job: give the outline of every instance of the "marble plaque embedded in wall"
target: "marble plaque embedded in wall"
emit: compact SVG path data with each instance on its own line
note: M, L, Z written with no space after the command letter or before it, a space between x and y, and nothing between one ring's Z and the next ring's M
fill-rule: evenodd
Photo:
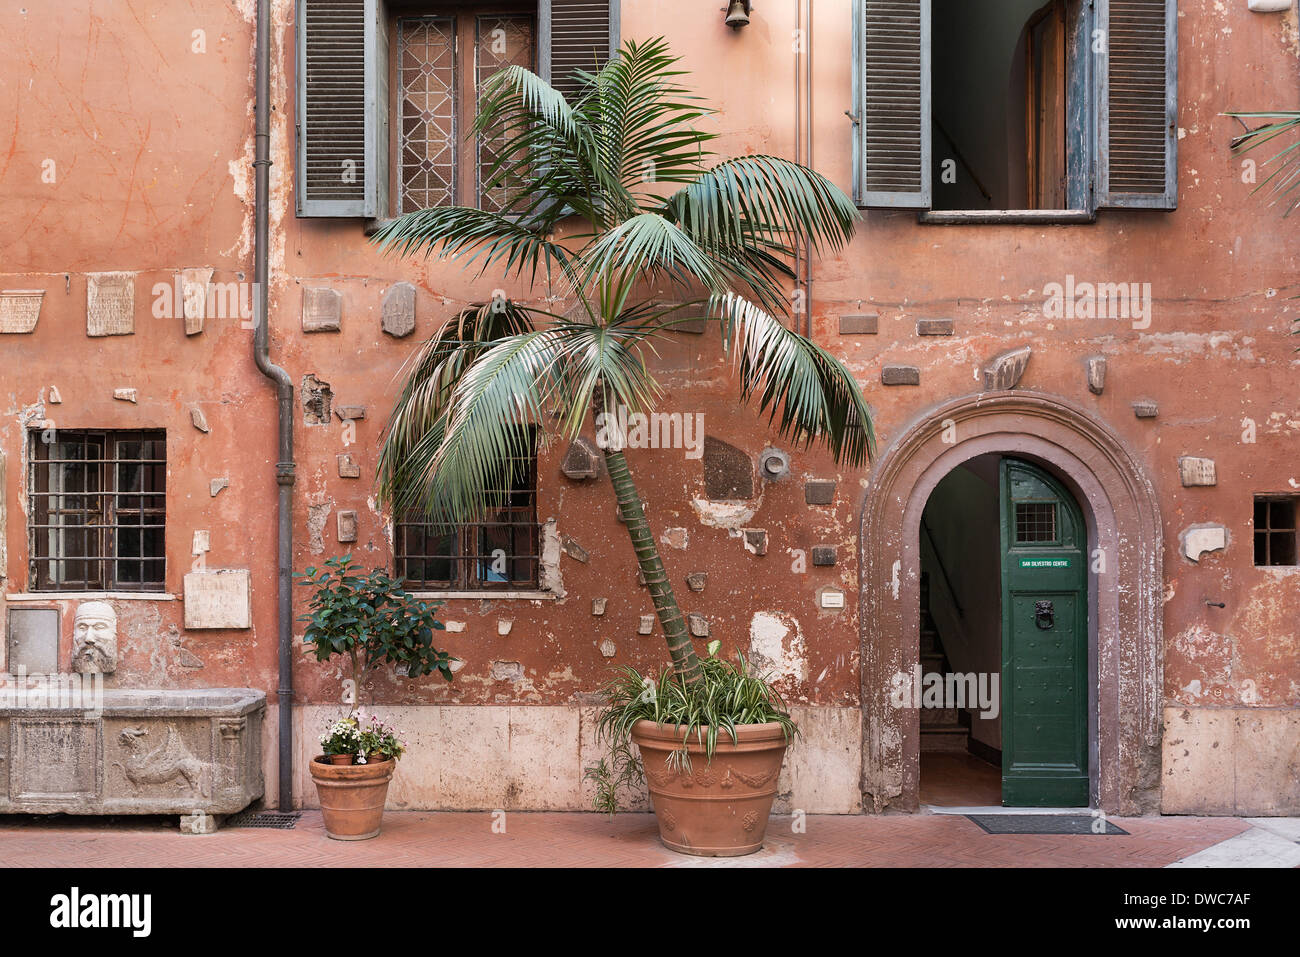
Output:
M250 572L246 569L225 569L189 573L184 576L184 628L189 629L247 629L251 627L250 597Z
M129 272L87 274L87 335L94 337L134 334L134 274Z

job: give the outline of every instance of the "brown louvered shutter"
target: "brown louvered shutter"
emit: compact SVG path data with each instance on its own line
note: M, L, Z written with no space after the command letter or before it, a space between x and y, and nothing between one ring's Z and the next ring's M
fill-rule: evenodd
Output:
M570 101L580 92L580 85L574 74L575 70L594 72L614 54L619 44L619 0L539 0L539 63L541 76L562 92Z
M1099 206L1174 209L1177 201L1176 122L1177 15L1175 0L1097 0L1097 40L1102 40L1098 73Z
M386 192L387 138L385 134L387 115L387 37L381 0L297 0L297 211L299 216L370 217L380 215Z
M862 206L929 208L931 200L931 0L857 0L855 7L855 95L857 126L857 195Z

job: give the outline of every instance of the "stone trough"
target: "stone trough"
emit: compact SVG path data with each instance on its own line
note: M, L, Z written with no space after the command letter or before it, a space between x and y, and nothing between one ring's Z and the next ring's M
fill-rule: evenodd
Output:
M52 814L181 814L183 830L206 831L216 829L214 816L238 813L263 795L261 738L266 699L262 690L238 689L115 689L102 691L102 709L81 707L91 699L79 701L77 708L48 706L45 701L12 697L0 704L0 812Z

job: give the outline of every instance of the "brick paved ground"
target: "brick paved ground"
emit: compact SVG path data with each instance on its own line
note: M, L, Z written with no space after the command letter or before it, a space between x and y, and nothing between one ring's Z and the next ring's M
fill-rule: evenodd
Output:
M172 866L572 866L576 867L765 865L774 866L909 866L932 867L997 866L1161 867L1241 833L1249 826L1239 819L1172 817L1113 819L1129 836L990 836L965 817L933 814L888 816L811 816L803 833L792 833L790 817L773 817L764 850L747 858L724 861L682 857L660 846L653 817L643 814L620 815L614 822L594 814L509 812L505 817L505 834L493 833L490 813L387 812L381 836L365 842L335 842L325 836L319 812L307 811L292 831L229 827L209 836L183 836L176 830L176 818L139 820L13 818L0 822L0 867L51 866L99 867Z

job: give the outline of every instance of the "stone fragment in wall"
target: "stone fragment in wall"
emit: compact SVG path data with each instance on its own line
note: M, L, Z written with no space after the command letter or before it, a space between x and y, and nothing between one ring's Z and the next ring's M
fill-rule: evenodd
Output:
M314 374L308 373L301 378L300 399L304 413L304 425L329 425L331 421L333 396L329 384L318 379Z
M184 668L195 669L200 669L204 668L204 662L200 658L184 647L178 648L178 658L180 666Z
M190 412L191 422L194 428L205 434L210 433L210 428L203 411L197 407L193 407Z
M832 480L810 480L805 482L804 488L806 505L829 505L833 503L836 486L836 482Z
M113 397L115 400L133 403L137 403L138 399L138 393L136 389L132 388L119 388L114 390Z
M247 629L251 627L250 597L250 572L246 568L189 572L183 578L184 604L184 627L191 630L204 629Z
M332 508L331 504L327 502L308 506L307 529L307 541L309 552L318 555L324 553L324 532L328 515Z
M463 669L466 663L462 657L458 657L449 662L448 667L453 674L457 673Z
M741 500L754 498L755 493L754 467L752 460L748 454L722 440L706 435L702 455L706 498L713 500Z
M562 541L562 549L565 554L577 561L581 563L588 563L589 559L589 553L575 540L571 537L565 536Z
M1152 400L1139 400L1132 403L1132 407L1137 418L1142 419L1156 418L1158 415L1158 403Z
M915 386L920 384L920 375L919 368L915 366L894 364L887 364L882 368L881 377L882 384L886 386Z
M205 554L211 550L210 530L195 530L193 534L192 547L192 555L197 556Z
M358 530L357 512L353 510L340 510L336 516L337 541L341 543L357 542Z
M839 317L839 335L874 335L878 333L878 314L844 314Z
M772 482L779 482L789 474L790 466L790 460L788 454L779 449L770 447L763 450L759 456L759 473L764 480Z
M572 441L561 463L561 472L569 479L580 481L602 477L604 470L603 456L593 441L580 435Z
M1215 524L1192 525L1181 533L1180 538L1183 554L1193 562L1199 562L1201 556L1207 552L1225 550L1227 543L1227 530L1223 525Z
M602 616L606 613L607 603L608 599L604 597L598 597L593 599L592 604L592 616Z
M385 292L382 303L382 331L387 334L396 338L401 338L409 335L414 331L416 323L416 289L410 282L397 282Z
M47 401L51 404L61 404L63 400L60 392L56 386L50 385L49 396Z
M745 549L751 553L760 556L766 555L768 548L768 532L764 529L748 528L742 530Z
M1181 483L1185 487L1205 487L1217 485L1216 465L1213 459L1203 457L1183 456L1178 459Z
M1248 0L1248 9L1253 12L1262 13L1284 12L1290 9L1293 0Z
M364 420L366 417L366 407L361 405L339 405L334 408L335 413L341 421L358 420Z
M201 333L204 327L208 289L214 269L209 267L182 268L181 275L182 305L185 335L192 336Z
M45 290L15 290L0 290L0 334L24 334L33 332L37 324Z
M617 649L615 642L612 639L606 638L599 643L599 650L603 657L607 658L611 658L615 656Z
M503 681L518 682L524 678L524 670L521 662L513 661L493 661L490 666L490 678L495 681Z
M707 572L700 571L688 574L685 579L689 589L694 592L703 592L707 584L708 576Z
M666 528L660 539L661 543L670 548L681 550L688 548L688 530L683 527Z
M497 631L499 636L508 636L511 632L513 625L513 619L499 619L497 625Z
M555 518L551 517L541 524L541 563L539 571L539 588L553 595L558 599L564 598L567 593L564 587L561 565L562 546Z
M1024 346L999 355L992 360L983 368L984 385L985 391L1001 391L1015 388L1022 378L1032 355L1032 347Z
M922 318L917 320L916 329L917 336L952 336L955 332L955 321L950 318Z
M341 319L342 297L339 291L328 288L305 288L303 292L302 307L302 328L305 333L336 332L341 330Z
M638 635L647 635L652 634L655 617L653 614L639 616Z
M1087 376L1088 388L1093 394L1101 395L1104 390L1107 368L1107 361L1105 357L1095 356L1087 359Z
M360 477L360 465L354 461L351 453L341 453L336 456L337 470L339 477L344 478L355 479Z
M134 273L126 272L87 273L87 335L93 337L131 335L134 331Z
M702 615L695 613L688 614L688 621L690 634L694 637L703 638L709 637L710 633L709 620Z
M210 497L215 498L221 491L229 486L229 479L225 477L215 478L210 480Z
M829 566L834 566L837 562L837 550L835 546L814 546L812 549L812 561L813 565L822 567Z

